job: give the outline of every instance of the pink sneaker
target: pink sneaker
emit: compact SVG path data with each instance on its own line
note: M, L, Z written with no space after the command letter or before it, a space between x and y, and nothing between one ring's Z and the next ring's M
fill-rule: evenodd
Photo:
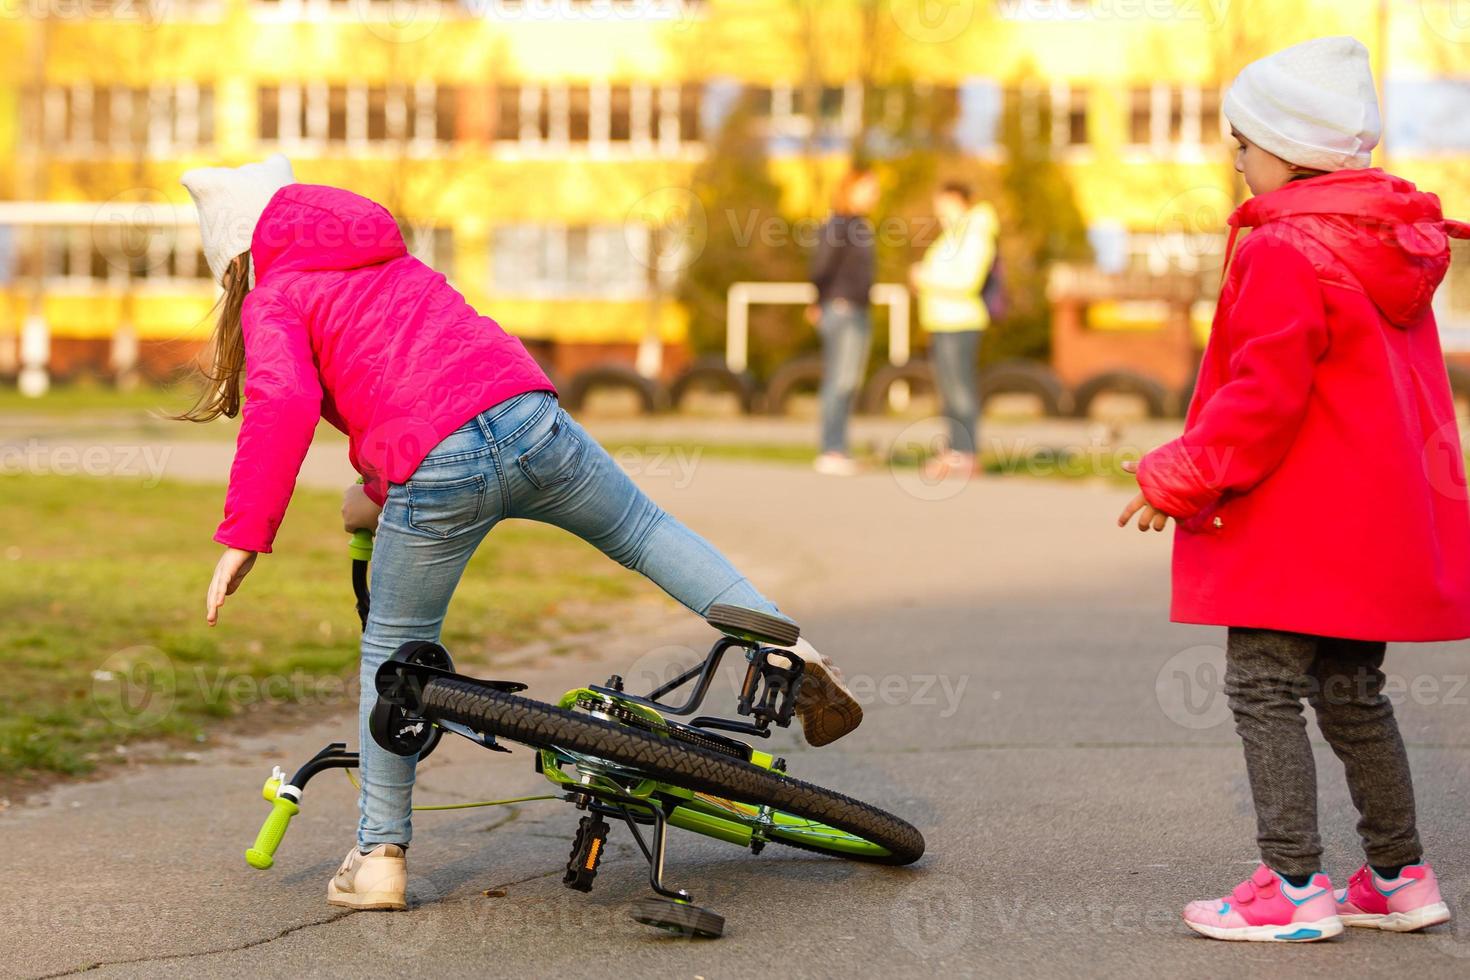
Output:
M1320 871L1303 888L1296 888L1263 864L1227 897L1210 901L1195 901L1185 908L1182 918L1189 927L1207 937L1223 940L1270 942L1308 942L1330 938L1341 933L1344 927L1337 914L1330 879Z
M1348 888L1336 892L1338 914L1345 925L1399 932L1410 932L1449 921L1451 914L1441 895L1435 874L1427 863L1405 867L1397 879L1382 879L1366 864L1351 876Z

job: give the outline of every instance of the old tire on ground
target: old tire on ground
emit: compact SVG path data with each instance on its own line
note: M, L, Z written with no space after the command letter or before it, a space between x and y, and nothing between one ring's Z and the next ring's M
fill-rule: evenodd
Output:
M706 356L696 360L677 376L670 387L669 399L672 407L676 409L681 408L686 397L693 391L703 389L730 393L736 397L742 413L749 414L753 411L757 389L754 381L748 373L732 371L720 356Z
M1039 401L1043 414L1048 417L1064 416L1069 400L1067 389L1049 366L1037 361L1015 359L998 362L982 372L980 382L980 395L982 407L994 396L1009 394L1020 394L1034 397Z
M620 389L630 391L636 396L642 414L652 414L659 410L663 402L663 391L657 383L639 374L630 367L618 364L604 364L577 372L560 392L560 401L568 410L575 411L583 408L590 392L599 389Z
M789 400L800 391L815 391L819 388L823 372L821 357L816 354L796 358L783 365L773 373L766 387L764 409L768 414L781 415L787 413Z
M866 803L712 750L671 740L656 733L600 720L588 715L494 690L465 678L433 678L423 688L423 709L427 718L454 721L478 731L535 747L556 748L592 756L692 790L756 806L766 806L855 835L888 851L886 855L848 855L853 859L900 866L916 861L924 852L924 837L906 821Z
M912 360L904 365L886 365L877 370L864 388L860 402L863 411L868 414L881 415L888 411L890 390L896 383L903 382L909 385L911 394L915 392L935 392L934 374L931 364L925 360Z
M1170 395L1163 385L1152 378L1133 371L1119 370L1102 373L1086 380L1075 389L1073 414L1080 419L1090 417L1094 401L1101 395L1111 393L1139 396L1144 402L1148 418L1166 418L1170 412Z

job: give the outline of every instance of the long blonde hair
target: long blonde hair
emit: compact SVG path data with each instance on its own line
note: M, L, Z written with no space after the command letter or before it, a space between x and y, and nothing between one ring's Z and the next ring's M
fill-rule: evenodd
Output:
M233 418L239 414L241 403L241 378L246 363L242 324L243 303L250 289L250 256L248 251L235 256L227 267L223 277L224 292L214 308L218 311L218 318L207 349L207 366L201 362L199 369L205 385L195 404L187 411L172 418L183 421L210 422L222 416Z

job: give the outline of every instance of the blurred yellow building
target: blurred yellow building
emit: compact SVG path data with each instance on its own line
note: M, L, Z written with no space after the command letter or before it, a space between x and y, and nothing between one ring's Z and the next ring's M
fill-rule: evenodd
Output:
M1219 111L1221 90L1245 60L1314 35L1351 32L1374 50L1386 111L1385 164L1442 195L1449 213L1470 218L1470 23L1457 0L991 0L70 0L17 0L0 18L0 336L0 373L14 373L24 324L43 329L57 374L106 367L119 330L148 364L164 364L206 332L213 293L186 210L170 224L168 211L186 201L177 177L191 166L240 163L279 150L293 159L299 180L343 185L383 201L407 226L414 252L441 269L475 304L521 336L563 377L599 360L618 359L667 376L685 362L687 319L659 265L654 236L742 93L754 93L789 218L821 212L804 172L840 169L869 97L924 85L954 95L952 147L979 170L998 162L998 124L1008 104L1041 127L1070 178L1103 270L1194 271L1217 261L1224 219L1238 197ZM1451 345L1470 348L1470 281L1461 262L1441 301ZM1121 304L1092 311L1100 326L1150 317Z

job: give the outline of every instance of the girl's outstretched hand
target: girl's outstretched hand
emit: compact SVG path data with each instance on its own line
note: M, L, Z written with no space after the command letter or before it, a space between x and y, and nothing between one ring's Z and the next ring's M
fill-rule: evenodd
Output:
M231 595L237 590L256 561L257 553L233 548L228 548L218 563L207 595L206 606L206 619L210 626L216 625L220 606L224 603L226 596Z
M1136 515L1138 518L1137 525L1140 532L1146 532L1151 528L1156 531L1164 531L1170 516L1149 504L1145 496L1140 492L1127 504L1118 519L1118 527L1125 527ZM1121 465L1126 472L1137 474L1137 463L1133 461L1124 461Z

